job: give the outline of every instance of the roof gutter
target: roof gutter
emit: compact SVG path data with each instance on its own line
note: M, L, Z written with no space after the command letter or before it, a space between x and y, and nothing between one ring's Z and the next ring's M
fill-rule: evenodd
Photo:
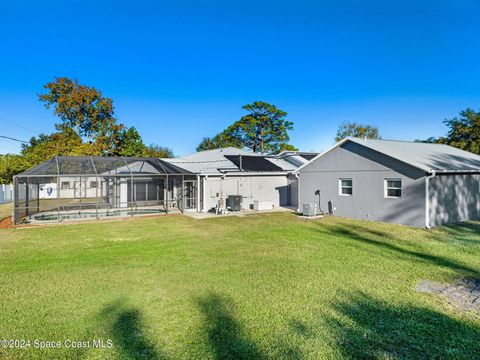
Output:
M236 171L223 171L219 174L208 174L213 177L216 176L246 176L285 176L291 173L287 171L269 172L256 172L242 171L244 172Z
M473 174L480 173L480 169L476 169L460 170L440 170L436 169L438 170L429 170L429 172L434 172L438 174Z
M429 190L429 180L436 176L436 170L430 170L427 174L425 178L425 225L426 229L431 229L430 222L430 211Z

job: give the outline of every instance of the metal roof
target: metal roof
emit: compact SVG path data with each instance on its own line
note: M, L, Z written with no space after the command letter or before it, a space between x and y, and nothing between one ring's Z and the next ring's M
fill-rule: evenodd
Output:
M280 167L276 165L267 158L262 156L248 155L225 155L225 157L233 163L238 168L242 171L263 172L283 172L284 170Z
M277 156L278 158L287 163L290 164L290 168L293 168L293 170L307 163L312 159L318 155L318 153L311 152L291 151L284 151Z
M239 172L239 163L232 162L231 159L235 159L239 156L247 156L253 158L260 158L264 166L255 170L253 168L248 170L244 167L244 173L248 171L252 173L258 172L265 173L266 169L271 172L285 173L292 172L302 165L308 162L303 155L312 156L317 154L309 152L308 153L293 151L286 151L276 155L263 155L237 148L231 147L227 147L212 150L200 151L191 155L179 158L165 158L161 160L185 169L193 173L203 175L221 175L230 172ZM273 164L271 166L265 162Z
M345 138L327 151L317 156L305 165L297 169L297 171L337 147L347 142L353 142L366 147L413 166L426 172L438 171L439 172L470 172L480 171L480 156L457 148L442 144L437 144L390 140L380 140L352 138Z
M199 174L223 174L218 169L234 169L238 170L234 164L224 156L227 155L249 155L252 153L233 147L224 148L202 151L198 152L191 155L179 158L164 158L163 160L175 166L177 166L187 170L192 173Z
M69 176L139 176L158 175L191 174L190 172L174 165L157 158L123 157L78 156L57 156L19 174L18 173L17 177L60 176L58 175Z

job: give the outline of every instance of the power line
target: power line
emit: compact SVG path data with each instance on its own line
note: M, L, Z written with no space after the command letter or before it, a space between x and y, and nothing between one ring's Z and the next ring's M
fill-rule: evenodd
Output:
M7 119L1 116L0 115L0 120L2 120L6 122L16 126L23 129L31 132L35 134L41 133L40 132L33 130L22 125Z
M6 136L0 135L0 138L2 138L18 142L23 143L29 144L28 143L30 142L22 140L21 140L14 138Z

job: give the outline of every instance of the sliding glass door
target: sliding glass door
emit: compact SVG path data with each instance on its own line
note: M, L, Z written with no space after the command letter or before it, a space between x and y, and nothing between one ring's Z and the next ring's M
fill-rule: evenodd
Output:
M159 205L163 202L164 198L164 179L142 179L136 180L135 178L134 183L134 199L131 198L131 187L129 182L128 185L128 198L139 206Z

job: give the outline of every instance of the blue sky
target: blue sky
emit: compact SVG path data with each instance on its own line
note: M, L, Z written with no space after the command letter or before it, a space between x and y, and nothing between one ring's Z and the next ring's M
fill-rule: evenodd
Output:
M480 0L396 1L235 1L47 1L0 0L0 134L27 139L39 132L52 132L55 118L36 98L43 85L55 76L68 76L101 89L105 95L113 98L120 121L137 128L147 144L152 142L171 147L178 156L193 152L203 136L212 136L243 115L242 105L257 100L271 102L286 111L295 128L291 135L291 143L304 150L322 150L332 145L338 124L344 121L357 121L378 125L383 138L409 140L445 134L442 120L453 116L466 107L480 108L480 45ZM18 143L0 139L0 153L19 151ZM22 124L23 128L6 121Z

